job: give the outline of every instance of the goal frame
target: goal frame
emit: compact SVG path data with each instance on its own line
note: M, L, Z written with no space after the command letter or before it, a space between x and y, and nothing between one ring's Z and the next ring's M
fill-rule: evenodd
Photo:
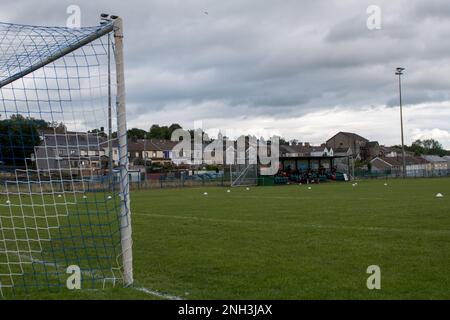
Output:
M17 73L1 81L0 82L0 89L46 66L96 40L112 33L115 41L114 46L114 52L116 72L117 99L116 101L117 123L117 135L119 146L119 156L120 188L119 192L120 198L120 234L121 242L122 274L124 286L130 286L134 283L133 272L132 245L132 237L131 214L129 188L129 178L128 173L129 165L127 145L126 104L124 69L123 40L123 21L121 17L112 16L112 21L106 24L99 26L97 30L85 38L60 50L56 53L47 57ZM108 46L112 45L108 41Z

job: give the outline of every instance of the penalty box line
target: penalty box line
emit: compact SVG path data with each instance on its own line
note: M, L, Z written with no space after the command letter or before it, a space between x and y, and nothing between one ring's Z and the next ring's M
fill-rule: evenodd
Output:
M316 229L327 229L346 230L369 231L387 232L410 233L419 233L433 235L439 234L450 235L450 230L425 230L421 229L399 228L373 227L346 226L313 224L283 223L277 222L274 224L289 227L311 228ZM146 216L158 218L163 218L185 220L204 221L208 222L227 223L240 224L263 225L267 227L268 223L263 221L257 221L233 219L228 219L206 218L194 216L165 215L159 214L141 213L134 211L132 215L142 216Z

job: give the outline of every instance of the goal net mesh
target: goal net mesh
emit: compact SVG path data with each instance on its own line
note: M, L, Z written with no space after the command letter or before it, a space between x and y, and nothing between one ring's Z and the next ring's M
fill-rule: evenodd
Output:
M239 156L240 153L238 151L238 156L234 164L230 165L231 187L248 186L253 186L258 185L258 169L256 151L256 145L246 149L242 156Z
M114 24L109 22L97 27L72 29L68 28L28 26L0 23L0 295L29 294L36 290L60 290L67 287L67 267L76 266L81 269L81 289L99 289L119 283L123 276L121 232L128 225L123 223L125 214L129 225L128 186L124 186L123 176L119 169L127 155L119 142L118 125L114 32Z

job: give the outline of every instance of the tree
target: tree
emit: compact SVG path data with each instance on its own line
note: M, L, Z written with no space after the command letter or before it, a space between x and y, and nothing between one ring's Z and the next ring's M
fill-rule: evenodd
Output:
M147 135L147 133L145 130L137 128L132 128L127 131L128 138L136 140L139 139L145 139Z
M147 138L152 138L157 139L161 137L161 127L157 124L153 124L150 129L147 135Z
M34 147L39 145L41 143L40 132L42 130L48 129L51 124L43 120L31 118L26 118L19 114L17 115L13 115L8 119L0 121L0 161L1 161L8 165L19 166L25 165L26 160L29 159L34 152Z
M57 121L53 121L49 123L48 122L48 127L52 128L54 129L56 133L61 134L65 134L67 132L67 128L64 124L63 122L58 123ZM42 120L37 120L40 121L44 121Z
M189 135L190 133L191 139L195 140L194 139L196 138L200 140L201 139L203 139L203 142L210 142L213 140L209 138L208 134L201 129L199 128L198 128L194 130L189 130Z
M151 127L147 136L147 138L154 139L161 139L170 140L173 132L177 129L182 129L182 127L178 124L172 124L168 127L169 126L160 126L157 124L153 124Z
M167 138L168 140L171 139L172 134L175 130L179 129L183 129L182 128L179 124L175 123L176 124L171 124L168 129L169 129L169 136Z
M405 146L405 150L413 152L417 155L438 155L442 156L448 154L448 151L445 150L440 142L436 140L432 139L427 139L423 140L417 139L419 140L414 141L411 146Z
M95 134L102 137L107 138L107 134L103 131L105 130L98 129L94 129L87 132L90 133Z

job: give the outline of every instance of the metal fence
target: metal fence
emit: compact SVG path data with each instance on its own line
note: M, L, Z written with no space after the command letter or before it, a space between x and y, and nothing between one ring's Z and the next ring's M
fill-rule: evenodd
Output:
M39 192L53 193L74 192L102 192L106 191L119 190L119 185L118 175L112 176L94 176L76 179L49 180L42 180L36 183L25 178L21 179L4 179L0 178L0 195L5 193L9 190L18 194L34 193ZM178 188L191 187L205 187L230 186L230 178L226 175L206 175L180 176L167 176L163 175L149 179L130 180L129 184L130 188L135 190L144 189Z
M211 186L209 187L220 186L224 186L229 185L229 177L223 174L197 174L189 176L185 175L163 175L155 177L144 177L138 181L134 181L129 184L132 189L150 189L173 188L196 187Z
M395 170L395 171L390 170L382 171L355 170L355 177L361 179L388 179L403 178L403 174L402 171ZM437 169L433 170L425 170L407 170L407 178L429 178L446 177L450 177L450 169L441 170Z

